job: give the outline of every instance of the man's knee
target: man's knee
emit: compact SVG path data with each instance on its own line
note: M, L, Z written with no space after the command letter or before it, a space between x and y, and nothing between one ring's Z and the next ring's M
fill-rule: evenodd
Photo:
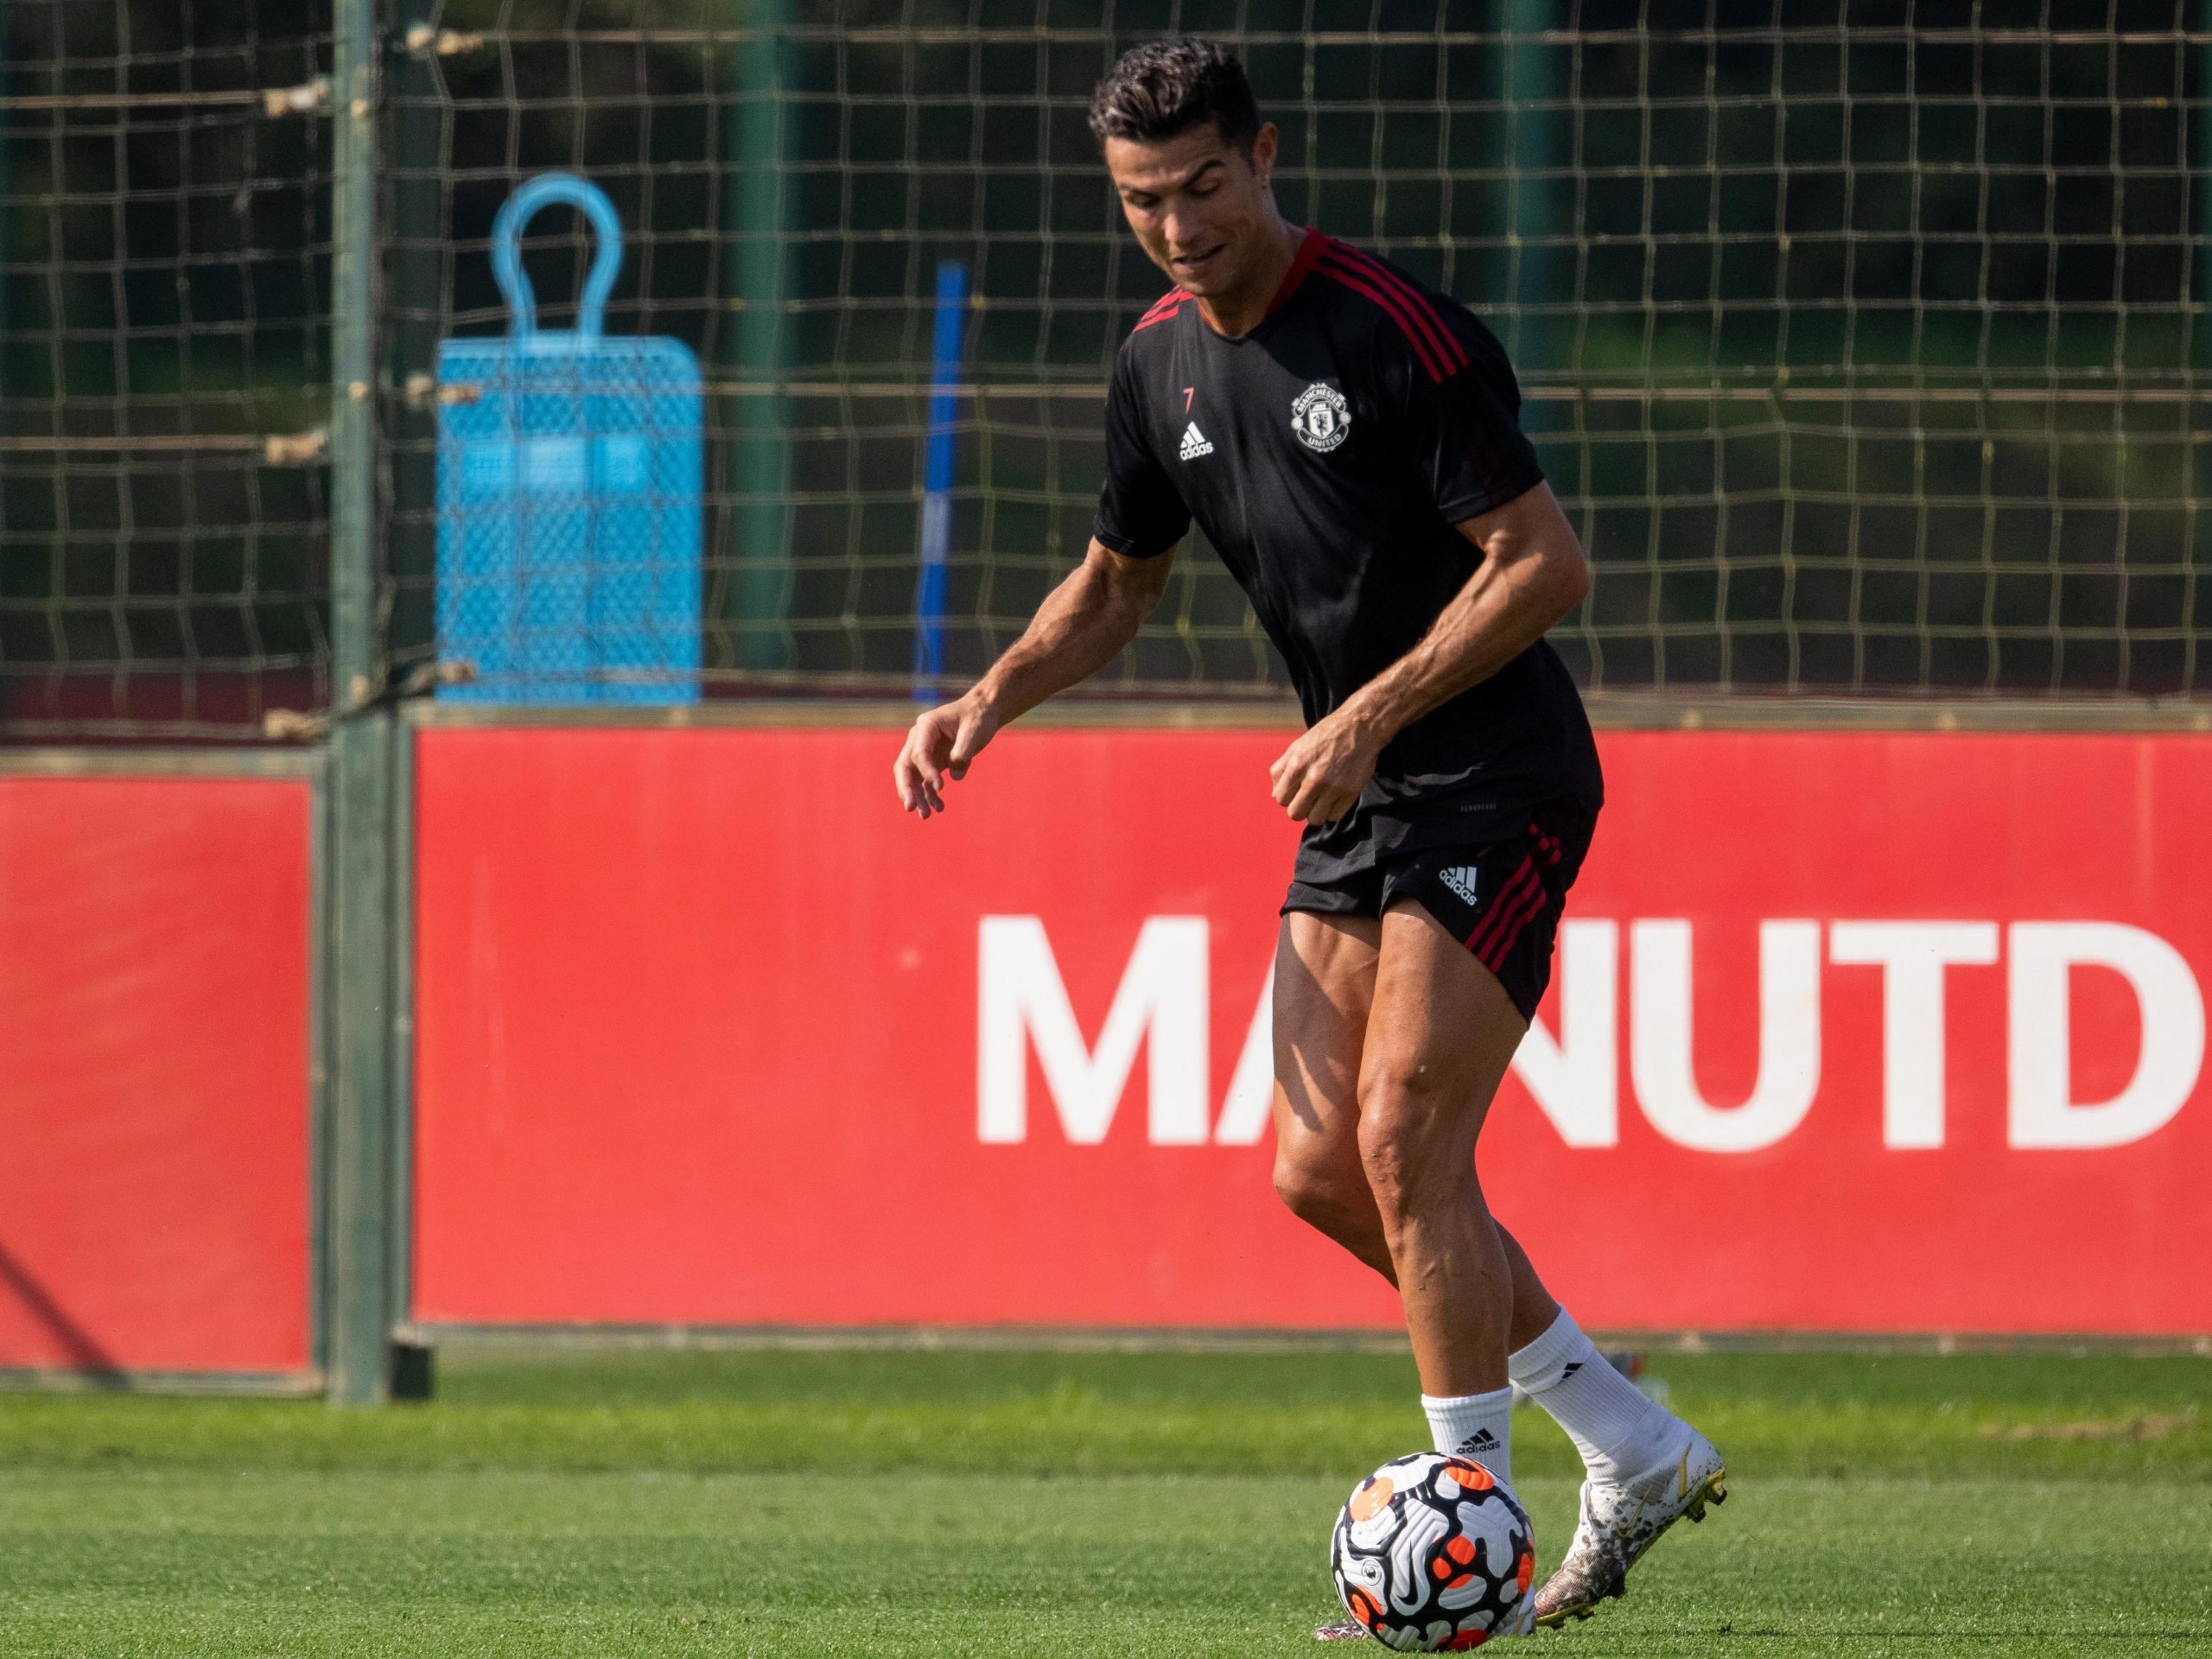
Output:
M1458 1189L1465 1173L1454 1169L1456 1147L1465 1140L1471 1169L1471 1141L1461 1119L1471 1103L1452 1097L1432 1067L1382 1058L1364 1068L1359 1084L1358 1149L1365 1181L1384 1217L1413 1212L1445 1192Z
M1274 1190L1284 1205L1301 1220L1334 1236L1372 1207L1365 1192L1365 1176L1357 1159L1320 1148L1297 1149L1279 1147L1273 1173Z

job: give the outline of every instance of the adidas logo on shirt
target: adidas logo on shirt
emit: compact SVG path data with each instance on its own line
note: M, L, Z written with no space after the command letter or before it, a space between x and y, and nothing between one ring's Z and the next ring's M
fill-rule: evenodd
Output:
M1477 902L1478 870L1476 867L1451 867L1439 872L1439 880L1465 903L1473 906Z
M1182 439L1179 452L1179 458L1185 461L1213 453L1214 446L1205 436L1193 420L1189 425Z

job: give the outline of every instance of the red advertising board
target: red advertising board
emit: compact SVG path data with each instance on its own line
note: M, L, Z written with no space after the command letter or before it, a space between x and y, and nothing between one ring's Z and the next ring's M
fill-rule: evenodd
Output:
M308 998L310 785L303 780L189 777L54 778L0 778L0 1365L82 1371L302 1371L309 1365Z
M418 736L415 1316L423 1321L1341 1327L1395 1323L1389 1291L1281 1210L1268 1184L1263 990L1294 834L1266 793L1281 733L1056 729L1006 734L929 824L897 811L887 778L897 735L886 730L429 729ZM1479 1154L1491 1200L1585 1325L1616 1328L2166 1333L2212 1332L2212 1086L2205 1083L2203 987L2212 972L2212 889L2196 870L2212 812L2212 739L2171 736L1612 733L1602 741L1611 799L1572 905L1558 975Z

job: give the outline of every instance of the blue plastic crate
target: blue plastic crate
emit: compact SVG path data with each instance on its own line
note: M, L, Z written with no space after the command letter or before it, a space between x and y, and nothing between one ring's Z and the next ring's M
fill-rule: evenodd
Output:
M701 374L692 353L674 339L604 337L603 312L623 258L620 221L607 196L585 180L557 172L531 178L501 207L493 232L493 269L512 315L509 335L441 341L436 612L439 657L474 662L475 680L441 690L446 698L515 703L669 703L698 699L703 426ZM556 202L578 207L589 219L599 239L574 333L540 332L518 246L523 227L537 210Z

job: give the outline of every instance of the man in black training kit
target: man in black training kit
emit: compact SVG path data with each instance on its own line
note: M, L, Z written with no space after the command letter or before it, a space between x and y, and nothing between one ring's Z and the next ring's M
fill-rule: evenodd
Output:
M1290 1208L1399 1287L1437 1450L1477 1458L1509 1484L1511 1382L1532 1395L1575 1440L1588 1469L1575 1539L1536 1599L1538 1621L1554 1625L1621 1592L1627 1570L1670 1523L1722 1498L1723 1462L1708 1440L1643 1395L1599 1356L1485 1205L1473 1165L1477 1133L1548 980L1555 929L1603 799L1598 759L1576 688L1542 635L1588 593L1588 566L1517 423L1517 383L1494 336L1465 308L1374 256L1282 219L1268 187L1278 147L1233 56L1187 37L1135 48L1099 84L1090 118L1133 233L1175 286L1141 318L1120 350L1107 406L1107 474L1086 560L1046 598L1027 631L968 694L917 719L893 767L901 804L926 820L1001 726L1114 659L1163 593L1176 549L1196 517L1287 660L1309 725L1271 766L1273 798L1305 828L1282 916L1274 996L1275 1187Z

